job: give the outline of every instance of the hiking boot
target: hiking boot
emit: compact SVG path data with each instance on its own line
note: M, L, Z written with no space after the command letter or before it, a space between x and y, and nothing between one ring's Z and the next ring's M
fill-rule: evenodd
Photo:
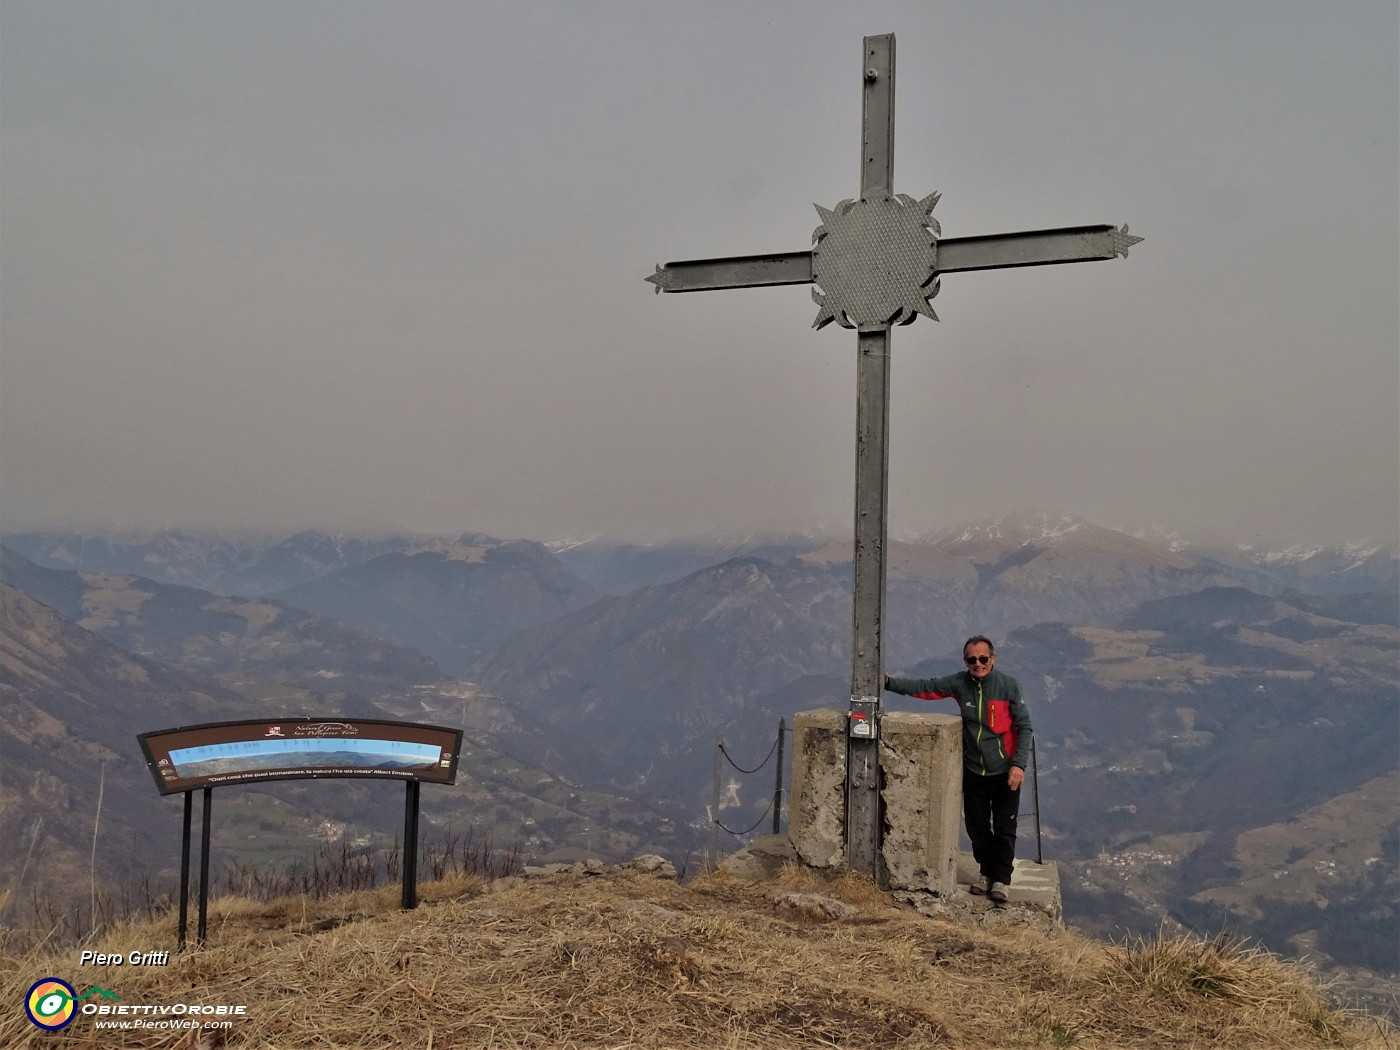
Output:
M1008 899L1008 895L1009 887L1005 884L998 882L992 882L988 894L993 901L1000 903L1006 903Z
M969 888L970 893L977 895L987 895L991 886L991 881L987 876L983 875L974 880L971 884Z

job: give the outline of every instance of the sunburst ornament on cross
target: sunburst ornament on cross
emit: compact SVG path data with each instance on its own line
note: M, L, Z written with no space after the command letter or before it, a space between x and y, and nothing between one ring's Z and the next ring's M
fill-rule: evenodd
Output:
M823 223L813 233L812 263L813 299L821 309L812 326L819 329L834 321L844 328L867 329L911 324L919 314L939 320L928 302L938 293L937 249L940 226L931 213L941 195L934 193L918 201L905 194L884 195L862 200L842 200L833 211L815 204Z

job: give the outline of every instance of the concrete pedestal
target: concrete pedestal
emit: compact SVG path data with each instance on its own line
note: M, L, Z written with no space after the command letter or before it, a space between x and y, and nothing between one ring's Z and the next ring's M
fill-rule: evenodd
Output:
M805 864L818 869L843 866L845 862L845 802L847 714L830 708L796 713L793 720L791 781L789 813L789 838L797 854Z
M928 890L943 895L955 890L962 803L961 773L962 769L961 719L954 715L890 712L881 717L880 755L884 822L881 854L890 890Z
M882 716L879 748L882 779L881 797L883 818L882 877L890 889L951 893L955 886L961 815L961 719L952 715L891 712ZM798 713L794 718L792 778L789 835L794 849L803 862L817 869L844 866L847 712L828 709Z

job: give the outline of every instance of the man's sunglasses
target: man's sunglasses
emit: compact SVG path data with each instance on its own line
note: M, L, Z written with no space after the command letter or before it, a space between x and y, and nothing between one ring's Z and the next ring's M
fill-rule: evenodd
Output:
M986 655L980 655L974 656L964 655L964 661L969 667L978 664L987 665L992 658Z

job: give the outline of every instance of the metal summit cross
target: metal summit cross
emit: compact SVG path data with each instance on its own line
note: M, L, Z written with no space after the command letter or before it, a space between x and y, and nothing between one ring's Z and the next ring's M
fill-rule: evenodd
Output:
M882 636L885 596L887 517L889 354L891 325L912 323L919 314L938 320L928 302L938 293L940 273L1098 260L1126 256L1128 247L1142 239L1110 224L941 240L932 211L940 196L935 192L918 201L893 191L895 37L891 34L864 38L861 196L830 209L816 206L823 223L814 232L811 251L667 263L647 278L659 293L809 283L820 309L813 326L820 329L832 321L857 331L858 368L854 546L853 650L846 786L846 864L878 880L881 836L877 737L883 677Z

